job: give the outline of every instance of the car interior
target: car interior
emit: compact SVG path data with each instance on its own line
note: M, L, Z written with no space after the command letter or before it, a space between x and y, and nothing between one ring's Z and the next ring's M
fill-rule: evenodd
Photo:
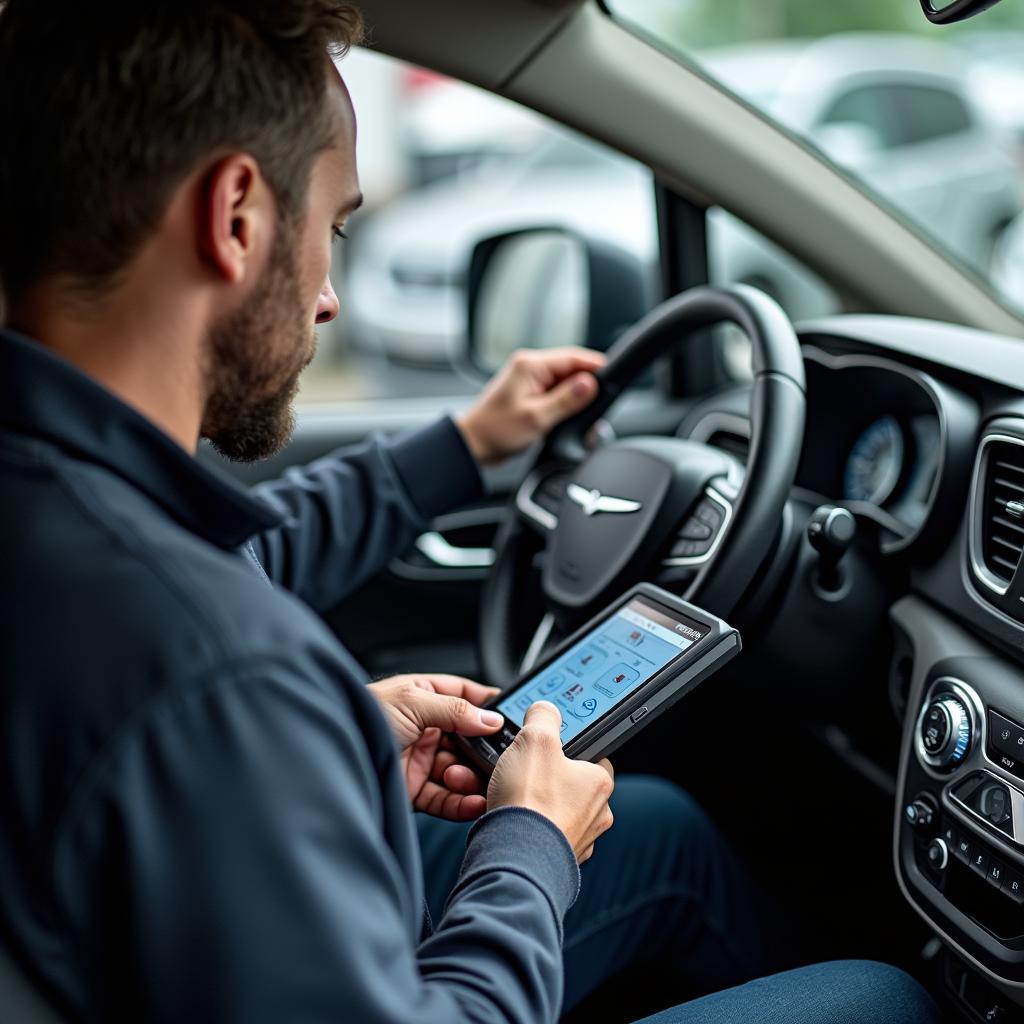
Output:
M507 687L582 622L637 582L653 582L726 619L742 632L744 652L615 754L616 771L654 773L693 793L803 937L809 959L868 958L896 964L920 980L956 1021L1014 1020L1024 1016L1024 446L1024 317L985 279L852 174L631 19L629 0L364 0L369 50L504 97L649 169L657 239L655 277L598 229L552 219L483 228L464 260L466 328L454 354L458 386L389 397L326 399L300 405L294 439L281 455L255 466L222 465L249 483L373 434L408 429L460 408L513 347L575 337L611 351L596 404L555 432L541 448L486 472L487 499L435 521L411 548L326 615L341 640L376 677L414 670L455 672ZM724 210L823 282L837 305L829 314L796 320L754 281L720 281L710 240ZM667 1004L658 980L622 974L564 1019L628 1022ZM53 1021L41 996L8 965L0 967L4 1021ZM567 492L575 485L642 502L652 512L629 522L584 514Z

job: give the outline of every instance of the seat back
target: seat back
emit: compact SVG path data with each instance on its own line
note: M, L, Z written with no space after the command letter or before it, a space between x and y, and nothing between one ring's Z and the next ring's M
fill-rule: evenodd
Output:
M61 1024L61 1019L38 990L37 986L29 980L0 945L0 1005L3 1024Z

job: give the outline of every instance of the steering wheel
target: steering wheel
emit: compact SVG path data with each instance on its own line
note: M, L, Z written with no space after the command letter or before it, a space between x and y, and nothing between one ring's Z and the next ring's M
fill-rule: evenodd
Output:
M735 608L774 544L800 456L805 417L805 381L801 351L791 323L775 300L749 286L698 287L666 300L625 332L611 349L607 363L597 374L600 390L590 406L551 432L507 510L496 540L496 559L484 588L480 622L480 646L485 679L505 687L535 662L555 626L564 633L584 622L636 581L653 581L723 617ZM631 383L674 343L692 333L727 320L742 329L752 343L751 445L745 471L733 457L706 444L670 437L626 437L587 449L588 432ZM524 641L515 612L528 602L532 567L541 559L541 591L547 612L522 658Z

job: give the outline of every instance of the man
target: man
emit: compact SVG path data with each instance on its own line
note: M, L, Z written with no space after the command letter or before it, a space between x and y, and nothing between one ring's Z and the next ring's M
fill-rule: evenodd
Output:
M371 683L310 609L327 608L406 545L432 516L479 493L478 467L526 446L593 397L598 356L576 350L517 357L462 418L334 455L248 495L194 460L201 435L233 459L259 459L287 441L296 378L313 353L313 328L339 311L327 279L331 240L359 201L354 161L355 117L329 56L358 37L357 12L332 0L155 0L130 6L12 0L0 12L0 272L8 327L0 337L0 450L3 674L0 678L0 926L4 944L70 1018L94 1021L354 1022L554 1021L562 1007L564 933L571 1003L617 968L659 952L707 984L729 984L761 969L749 891L721 844L678 790L650 782L628 785L615 810L628 824L597 843L611 823L612 766L570 762L561 755L557 709L538 703L485 791L442 741L442 731L487 735L501 719L478 708L492 690L453 676L413 676ZM866 964L828 966L708 997L663 1020L759 1020L766 1005L789 1000L788 1020L928 1021L931 1004L895 970ZM473 825L452 878L450 834L424 833L434 922L426 914L413 809ZM593 881L562 930L587 860Z

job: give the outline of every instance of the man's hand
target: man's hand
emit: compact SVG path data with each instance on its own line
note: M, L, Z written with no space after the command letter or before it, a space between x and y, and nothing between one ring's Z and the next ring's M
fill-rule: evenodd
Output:
M475 459L482 465L490 465L520 451L541 438L557 424L587 406L597 394L598 386L593 373L606 362L604 354L581 348L560 348L545 350L521 350L514 353L506 364L490 382L470 409L455 419Z
M497 731L504 720L497 712L481 710L479 706L497 695L500 691L460 677L432 674L395 676L368 685L380 704L399 746L407 789L414 809L454 821L467 821L478 817L488 808L480 780L473 770L460 762L444 735L451 732L470 737L488 735Z
M592 855L595 842L614 822L608 802L614 788L614 772L608 760L595 764L565 758L560 739L561 714L555 705L542 700L533 704L526 713L523 728L500 758L491 777L487 793L487 810L509 805L527 807L547 817L564 833L581 864Z

